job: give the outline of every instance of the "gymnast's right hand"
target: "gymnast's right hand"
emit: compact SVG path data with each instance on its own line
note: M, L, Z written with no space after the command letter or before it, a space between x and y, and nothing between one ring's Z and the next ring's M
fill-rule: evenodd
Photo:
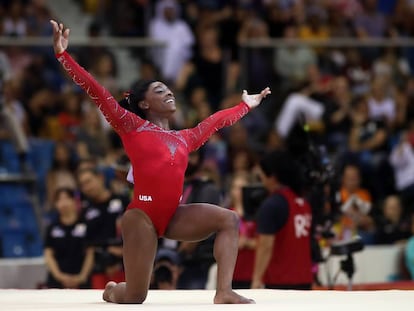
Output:
M65 31L62 23L58 24L55 20L50 20L51 25L52 23L53 31L53 45L55 54L60 54L64 52L67 48L68 44L68 39L70 31L68 27Z

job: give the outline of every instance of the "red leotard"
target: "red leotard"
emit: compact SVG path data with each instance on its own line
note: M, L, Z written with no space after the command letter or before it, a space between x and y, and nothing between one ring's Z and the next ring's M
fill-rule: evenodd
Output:
M56 56L75 83L85 90L102 112L108 121L121 138L126 152L131 162L133 168L134 188L134 196L127 209L138 208L144 211L151 219L159 236L163 235L171 218L179 204L183 189L184 175L188 159L188 154L197 149L208 140L211 135L221 128L232 125L249 111L249 107L243 102L234 107L219 111L209 117L193 128L177 131L163 129L152 123L121 107L109 92L103 87L66 52Z

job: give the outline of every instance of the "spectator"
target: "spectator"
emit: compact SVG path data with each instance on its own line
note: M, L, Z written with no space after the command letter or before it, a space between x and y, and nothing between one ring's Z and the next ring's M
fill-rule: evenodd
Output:
M345 55L345 62L342 68L343 75L345 75L349 81L351 90L354 95L358 95L360 96L366 94L370 89L371 78L372 78L371 68L368 62L363 59L359 50L354 47L345 50L344 57Z
M382 77L374 77L371 86L371 91L368 99L369 118L370 120L383 122L387 127L389 129L393 129L396 124L396 103L394 98L389 95L390 90L389 86L391 81L387 80Z
M375 201L383 198L392 191L393 183L392 177L392 171L388 163L388 145L387 147L388 133L386 127L383 121L370 119L369 114L369 108L366 97L358 97L354 100L352 112L352 125L350 130L348 147L351 152L347 155L348 161L355 161L360 167L365 180L364 181L369 189L373 193ZM378 179L383 182L378 183Z
M285 100L275 123L275 127L276 131L280 137L285 138L287 137L296 123L303 118L306 123L311 127L318 127L322 120L322 117L325 109L324 104L311 98L313 91L312 87L308 81L306 81L298 84L297 89L292 92Z
M101 122L101 117L100 113L95 106L89 105L82 111L82 119L81 124L76 134L76 147L78 155L81 159L93 157L98 159L102 162L109 149L109 141L103 126Z
M410 67L406 58L401 55L401 51L396 48L392 47L388 47L383 49L381 56L373 62L372 67L373 77L381 77L386 80L386 83L390 83L394 84L399 85L403 84L406 79L411 75L411 71Z
M104 176L96 169L86 168L77 172L77 179L83 196L81 203L83 217L88 227L88 235L89 243L94 246L95 252L95 263L92 278L92 287L96 289L103 289L109 280L116 280L120 281L124 279L122 264L122 246L121 246L119 222L121 216L125 210L128 203L127 198L120 197L112 194L105 186Z
M45 261L48 271L48 275L46 285L49 288L90 288L90 274L92 270L94 262L94 257L93 248L87 244L87 226L79 217L79 211L74 190L66 188L57 188L54 194L54 205L57 210L59 216L57 221L53 223L47 228L45 240L45 248L44 253Z
M347 142L351 124L351 106L353 101L353 97L349 87L349 84L347 80L344 76L336 76L332 83L332 94L327 101L324 116L325 131L327 144L329 148L335 152L344 152L347 148Z
M118 86L116 80L117 69L115 64L114 59L109 53L102 53L99 55L97 55L97 58L95 58L90 70L94 77L96 77L97 81L107 89L113 94L118 94Z
M368 214L371 212L372 204L372 199L369 191L361 187L361 180L359 168L353 164L348 164L343 169L341 185L337 197L337 203L339 204L341 215L339 215L339 219L334 226L335 235L337 240L348 240L352 238L356 235L360 235L366 244L374 244L374 236L375 224L373 218Z
M154 269L154 283L155 289L166 290L171 290L176 289L176 288L173 283L173 274L170 268L165 265L160 265Z
M0 130L0 139L10 139L14 145L18 158L19 166L18 170L22 173L30 173L31 169L28 163L27 155L30 149L27 137L27 123L26 114L23 105L17 98L17 89L16 80L7 80L3 82L3 94L0 94L0 119L1 123Z
M24 10L24 6L21 1L12 1L8 10L8 15L4 18L3 23L3 34L7 36L16 37L23 37L27 35L27 22L25 18Z
M384 37L387 31L387 23L384 15L378 10L377 5L377 0L366 0L362 2L363 6L363 12L354 17L354 27L356 35L360 38L365 38L369 37L373 38Z
M55 144L52 161L51 167L48 171L46 175L46 188L47 194L45 210L50 211L53 204L54 197L57 189L63 188L75 190L77 185L76 184L76 179L74 174L75 164L75 158L70 147L67 143L63 142L59 142Z
M221 101L228 90L232 90L235 87L238 76L238 65L235 61L227 64L225 52L219 44L218 29L212 26L199 30L197 38L197 44L194 50L194 55L189 61L184 64L176 82L176 88L186 93L190 93L190 90L196 87L201 87L205 89L207 101L211 106L213 113L217 110Z
M94 62L98 59L103 55L107 55L111 60L112 65L113 64L114 68L117 68L117 63L114 54L107 47L101 46L86 46L88 45L80 47L75 54L78 56L79 62L82 66L90 70L92 67ZM88 25L87 34L88 38L96 40L102 38L102 26L97 21L93 21Z
M282 151L276 151L265 156L260 162L261 172L261 178L270 195L260 206L257 217L258 236L252 284L251 288L298 289L311 289L312 280L311 237L311 209L309 203L299 196L300 190L299 171L290 155Z
M180 13L178 3L174 0L161 0L157 2L155 17L150 21L149 28L149 38L166 42L166 46L158 50L153 53L153 61L161 72L163 78L168 81L175 82L180 71L185 62L191 58L192 54L191 48L194 43L194 37L188 25L184 20L180 18Z
M177 289L177 284L182 268L181 264L181 260L179 254L173 250L166 248L159 248L157 252L156 257L154 262L154 266L152 282L152 288L156 289L165 290L170 290Z
M286 45L288 46L276 50L274 55L273 64L275 72L279 74L282 81L286 88L299 81L303 81L306 77L306 71L309 65L317 64L317 58L313 50L308 47L302 45L298 46L294 45ZM298 39L298 30L296 26L292 25L285 29L284 38L288 44L290 39Z
M327 13L325 9L321 6L316 4L312 4L307 7L306 12L306 22L302 25L299 28L298 34L299 38L306 40L326 40L330 38L330 29L326 23L327 17ZM315 47L315 52L320 55L324 49L320 47Z
M383 205L382 215L380 217L378 221L376 239L376 243L381 244L388 244L401 243L406 241L410 236L410 225L409 220L404 215L404 208L399 197L395 195L391 195L386 198Z
M68 92L62 96L63 104L63 109L59 113L57 117L60 128L62 133L60 139L61 140L69 142L73 145L75 143L76 135L79 129L81 121L81 106L80 97L73 93Z
M243 73L252 76L256 76L256 78L247 80L247 87L251 89L257 90L261 89L271 81L275 79L274 71L271 65L272 61L272 50L266 47L257 47L253 49L246 49L247 56L243 68ZM270 36L269 35L268 25L261 19L257 17L252 17L246 19L242 24L238 34L238 43L242 44L251 40L264 43L269 41Z
M401 135L398 144L395 145L391 152L389 159L394 171L395 181L395 185L396 189L400 195L402 200L403 206L406 209L403 214L414 212L414 154L413 145L411 145L408 139L408 133L404 131Z

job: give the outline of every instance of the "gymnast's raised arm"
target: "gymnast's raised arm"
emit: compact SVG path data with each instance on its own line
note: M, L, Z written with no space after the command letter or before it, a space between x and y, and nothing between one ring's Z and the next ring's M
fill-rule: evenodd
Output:
M53 45L55 54L57 58L74 82L84 90L94 102L117 133L122 134L129 132L135 129L145 122L135 114L121 107L111 94L102 86L83 68L66 52L68 46L70 29L65 29L62 23L58 24L55 20L50 20L53 27Z

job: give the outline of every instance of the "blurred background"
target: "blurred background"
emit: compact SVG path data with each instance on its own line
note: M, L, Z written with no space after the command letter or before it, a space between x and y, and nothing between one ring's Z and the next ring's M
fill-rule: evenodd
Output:
M236 124L217 133L203 147L195 171L216 190L214 203L230 209L244 204L261 204L241 189L258 184L257 162L265 152L289 146L289 141L300 140L305 155L311 149L312 160L303 169L315 174L309 196L313 210L313 233L319 255L314 257L315 288L325 288L348 283L340 256L328 256L331 244L359 236L365 248L355 253L355 274L352 278L356 288L414 288L414 75L414 2L409 0L200 0L196 1L100 0L0 0L0 288L44 288L49 267L45 264L44 250L55 247L51 240L60 234L50 228L67 207L58 194L61 187L73 190L75 207L81 216L87 208L85 201L95 202L76 173L80 167L93 168L102 184L94 185L126 201L131 194L131 186L125 179L129 164L119 139L85 93L69 79L53 54L50 19L55 19L71 29L69 53L119 100L142 81L156 79L166 82L175 93L178 108L172 123L175 129L191 127L218 110L238 104L243 88L254 94L269 85L273 93L261 105ZM157 269L157 276L175 282L188 269L184 283L189 285L201 266L210 270L213 264L210 244L197 245L197 256L191 246L179 247L171 241L162 240L159 247L173 251L157 258L169 261L168 269ZM120 231L115 229L105 243L116 249ZM209 287L210 277L200 287ZM111 255L123 257L112 248ZM298 124L303 136L296 136ZM118 226L115 215L112 226ZM98 282L89 286L99 288Z

